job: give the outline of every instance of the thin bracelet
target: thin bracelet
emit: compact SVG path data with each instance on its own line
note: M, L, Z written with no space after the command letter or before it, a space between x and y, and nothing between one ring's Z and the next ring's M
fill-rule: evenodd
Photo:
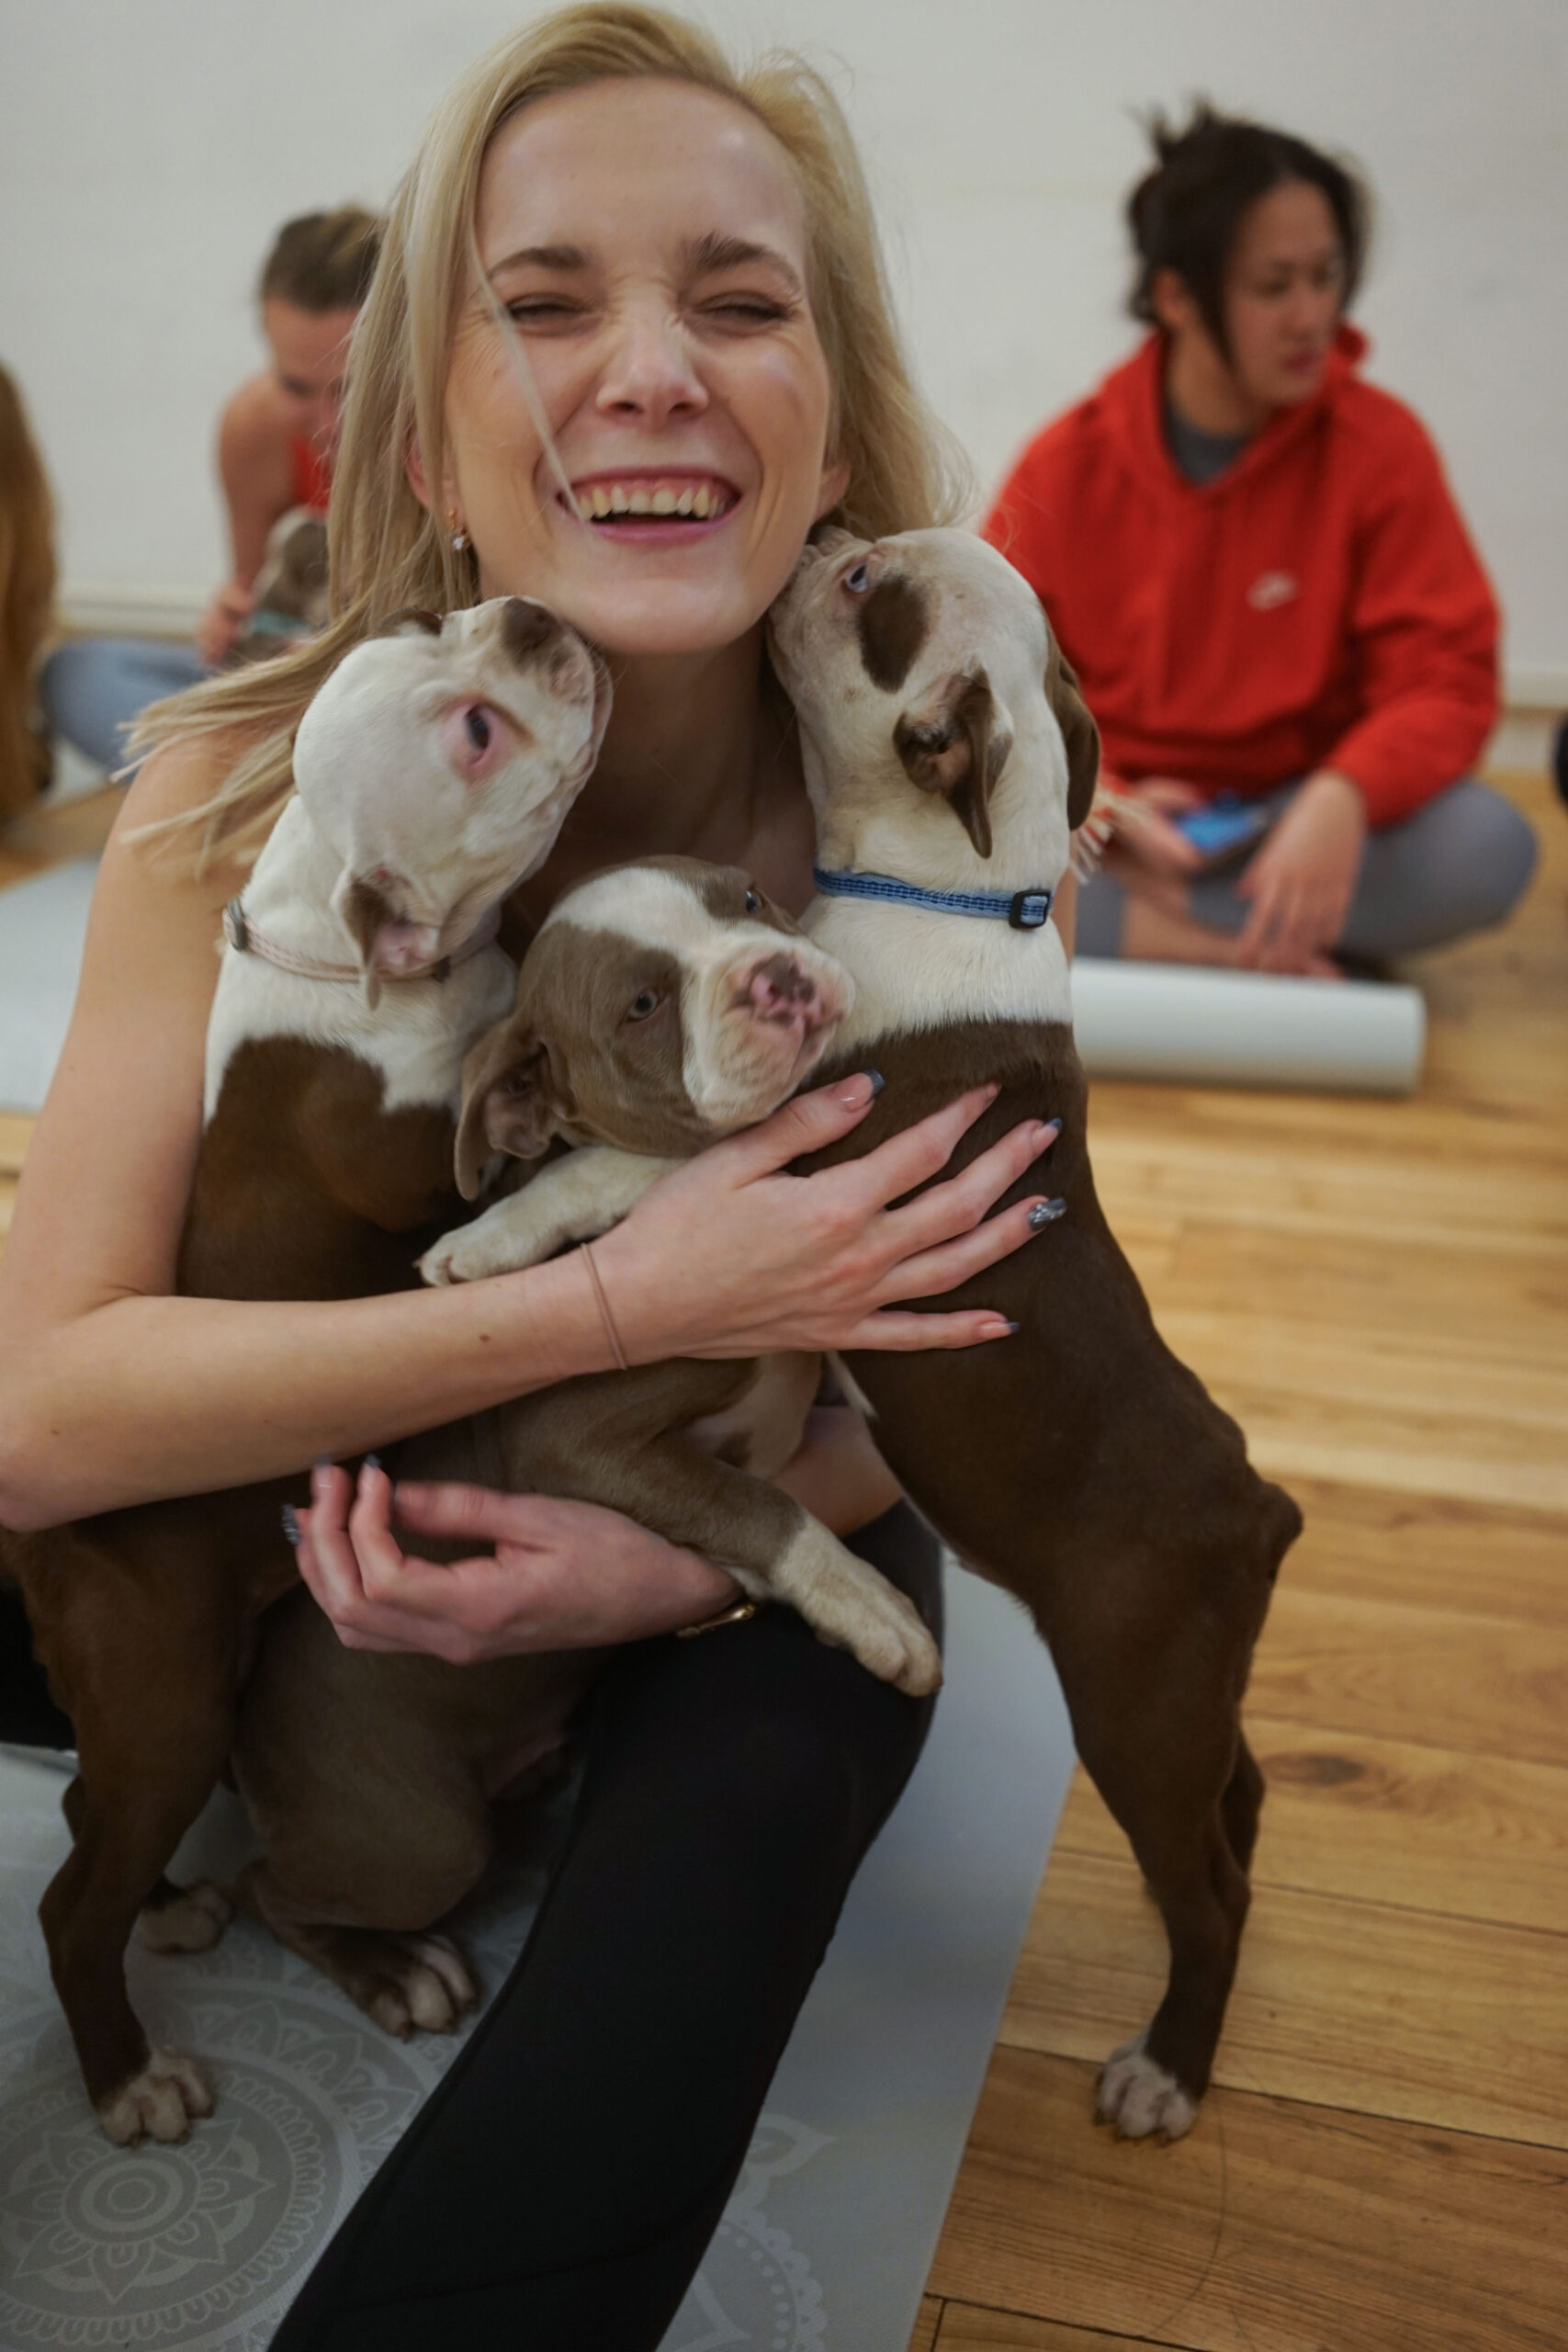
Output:
M610 1307L590 1243L585 1241L581 1244L581 1253L585 1264L609 1343L614 1363L618 1371L625 1372L630 1369Z
M723 1626L746 1622L755 1615L761 1604L755 1599L744 1596L722 1611L705 1620L676 1629L676 1638L684 1639L706 1634Z

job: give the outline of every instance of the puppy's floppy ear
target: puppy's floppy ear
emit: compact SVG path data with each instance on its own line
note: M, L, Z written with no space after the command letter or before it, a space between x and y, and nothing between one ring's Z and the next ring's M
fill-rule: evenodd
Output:
M971 674L956 673L944 679L926 703L899 716L893 741L908 775L920 789L945 795L982 858L991 855L990 797L1010 753L1013 739L1005 708L998 703L983 666Z
M334 887L330 902L354 944L359 963L365 1002L373 1011L379 1002L380 984L375 965L375 950L380 932L396 918L396 911L374 882L345 866Z
M547 1047L532 1025L513 1015L472 1046L463 1064L463 1098L455 1147L455 1168L459 1194L470 1201L479 1195L487 1160L497 1151L527 1160L543 1155L558 1130L561 1114Z
M1076 673L1051 633L1045 677L1045 692L1063 734L1068 766L1067 818L1070 830L1077 830L1089 815L1099 773L1100 747L1097 727L1081 695Z

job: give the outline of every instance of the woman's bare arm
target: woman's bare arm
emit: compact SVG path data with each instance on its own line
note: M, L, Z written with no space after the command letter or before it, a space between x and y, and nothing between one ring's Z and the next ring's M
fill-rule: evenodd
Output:
M32 1528L133 1502L288 1474L317 1456L353 1454L612 1361L585 1269L576 1257L464 1287L333 1303L241 1303L171 1295L178 1243L200 1138L205 1032L216 977L218 911L243 877L231 870L195 883L126 838L139 825L207 796L218 779L219 753L184 745L150 760L131 790L103 863L76 1010L58 1077L34 1137L0 1277L0 1523ZM983 1101L971 1096L860 1159L804 1182L779 1173L789 1159L853 1128L871 1098L855 1083L807 1097L656 1187L597 1251L626 1343L637 1362L680 1352L745 1355L765 1347L968 1345L1002 1331L999 1318L977 1308L946 1317L898 1313L897 1303L960 1282L1027 1239L1026 1201L981 1226L987 1211L1043 1148L1043 1136L1019 1129L954 1180L889 1213L886 1205L940 1170Z

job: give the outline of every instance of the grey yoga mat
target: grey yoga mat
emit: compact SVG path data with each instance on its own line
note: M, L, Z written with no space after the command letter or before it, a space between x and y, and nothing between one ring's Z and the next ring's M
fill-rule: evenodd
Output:
M1276 975L1081 957L1071 967L1075 1039L1089 1076L1183 1083L1407 1095L1419 1081L1425 1036L1425 1002L1416 989L1402 985L1298 978Z
M662 2352L905 2352L1072 1765L1070 1733L1050 1662L1016 1604L962 1572L949 1572L948 1679L917 1774L859 1875L835 1939L780 2066L736 2191ZM0 1750L0 2352L144 2346L155 2352L262 2352L318 2250L451 2059L455 2044L432 2036L401 2044L375 2030L334 1988L244 1920L200 1958L154 1959L133 1941L129 1961L134 1996L156 2040L202 2052L213 2065L220 2104L183 2148L111 2149L89 2112L50 1984L35 1905L67 1846L59 1809L64 1772L35 1753ZM542 1888L543 1864L521 1867L462 1924L465 1936L492 1985L519 1949ZM187 1841L176 1871L230 1871L247 1843L235 1799L220 1795Z

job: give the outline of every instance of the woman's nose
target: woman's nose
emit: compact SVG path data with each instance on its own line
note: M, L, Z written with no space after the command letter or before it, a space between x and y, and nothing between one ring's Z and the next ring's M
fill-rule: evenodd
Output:
M694 363L689 339L680 321L666 311L640 311L623 319L600 383L596 403L602 411L640 414L656 425L671 415L697 413L707 405L706 390Z

